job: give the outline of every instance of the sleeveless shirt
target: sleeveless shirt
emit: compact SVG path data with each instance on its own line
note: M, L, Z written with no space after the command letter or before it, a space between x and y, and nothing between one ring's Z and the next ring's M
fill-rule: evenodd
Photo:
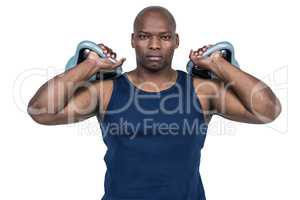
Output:
M157 92L150 92L142 90L135 86L128 78L126 73L113 80L113 88L111 96L102 121L98 112L97 117L99 122L103 140L107 148L104 158L107 169L104 184L105 193L101 200L205 200L205 195L199 171L200 158L206 135L207 129L199 98L197 96L193 85L192 76L181 70L177 70L177 76L176 83L164 90Z

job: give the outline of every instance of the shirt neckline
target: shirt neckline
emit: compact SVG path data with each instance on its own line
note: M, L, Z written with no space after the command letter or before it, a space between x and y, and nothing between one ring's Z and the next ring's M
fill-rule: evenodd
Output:
M130 85L137 91L141 93L150 94L161 94L166 93L174 89L179 82L180 76L180 71L178 70L176 70L177 74L175 83L173 84L168 88L161 90L157 92L153 91L146 91L141 89L136 86L130 81L128 77L127 72L123 73L125 79L129 84Z

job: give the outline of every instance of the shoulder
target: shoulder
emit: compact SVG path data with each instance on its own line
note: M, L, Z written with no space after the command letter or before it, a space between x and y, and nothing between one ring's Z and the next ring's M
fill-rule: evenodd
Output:
M196 91L197 95L214 95L218 93L220 89L221 82L218 80L204 79L196 76L192 76L193 84L193 85L195 89L195 93Z
M112 91L114 82L113 79L108 79L106 80L97 80L92 83L92 84L95 88L96 89L98 94L105 93L107 94L111 92Z
M211 119L214 112L214 98L219 98L220 86L221 82L218 80L204 79L196 76L192 76L193 84L195 93L199 100L203 111L204 111L204 117L207 124L208 124Z
M99 104L102 106L106 107L106 106L110 100L111 96L112 96L114 81L113 79L108 79L106 80L99 80L95 81L92 85L93 85L99 100ZM92 90L91 92L93 92Z

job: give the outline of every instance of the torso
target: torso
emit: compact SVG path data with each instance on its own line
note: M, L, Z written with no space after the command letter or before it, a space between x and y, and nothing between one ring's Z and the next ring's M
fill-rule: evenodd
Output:
M208 97L210 94L209 88L204 86L207 84L207 80L201 78L195 77L193 77L193 83L197 96L200 101L202 108L204 112L204 117L207 124L210 122L212 115L211 116L210 102ZM107 108L107 106L110 100L113 88L113 80L106 80L104 81L103 82L103 88L105 92L100 97L100 102L99 102L103 108L103 112L105 112ZM134 76L132 71L126 73L129 79L134 83L136 83L136 87L140 88L143 90L156 92L158 92L148 87L143 87L143 83L138 83L138 81L135 76ZM165 88L160 88L160 90L163 90L167 88ZM103 115L101 115L101 120L103 117ZM174 81L174 83L176 79L175 77Z
M205 199L204 190L199 171L199 167L201 155L201 150L204 144L207 128L204 116L202 111L206 109L201 107L207 105L206 101L201 102L201 97L205 97L205 95L196 93L194 88L197 83L185 71L177 70L176 82L174 81L169 87L163 86L158 88L143 87L142 83L138 84L131 74L123 75L113 80L103 82L104 92L101 97L105 113L100 121L98 113L97 117L100 125L103 140L107 148L104 158L107 168L105 179L105 194L101 200L115 199L117 200L130 199L141 199L145 200L158 199Z

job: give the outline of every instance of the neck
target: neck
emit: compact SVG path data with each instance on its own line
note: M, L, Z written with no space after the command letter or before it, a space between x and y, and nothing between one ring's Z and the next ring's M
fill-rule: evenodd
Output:
M157 71L152 71L142 67L138 67L134 70L138 80L143 81L150 81L160 83L169 82L167 81L172 81L172 77L173 79L175 74L176 76L176 71L170 67L169 68L165 68Z
M137 85L145 85L141 88L152 90L153 90L153 83L155 87L157 89L165 89L176 82L176 79L178 75L176 71L170 67L166 68L156 71L152 71L147 69L143 67L138 67L132 71L129 75L131 74L131 78L133 82ZM151 84L146 84L146 83L150 83Z

